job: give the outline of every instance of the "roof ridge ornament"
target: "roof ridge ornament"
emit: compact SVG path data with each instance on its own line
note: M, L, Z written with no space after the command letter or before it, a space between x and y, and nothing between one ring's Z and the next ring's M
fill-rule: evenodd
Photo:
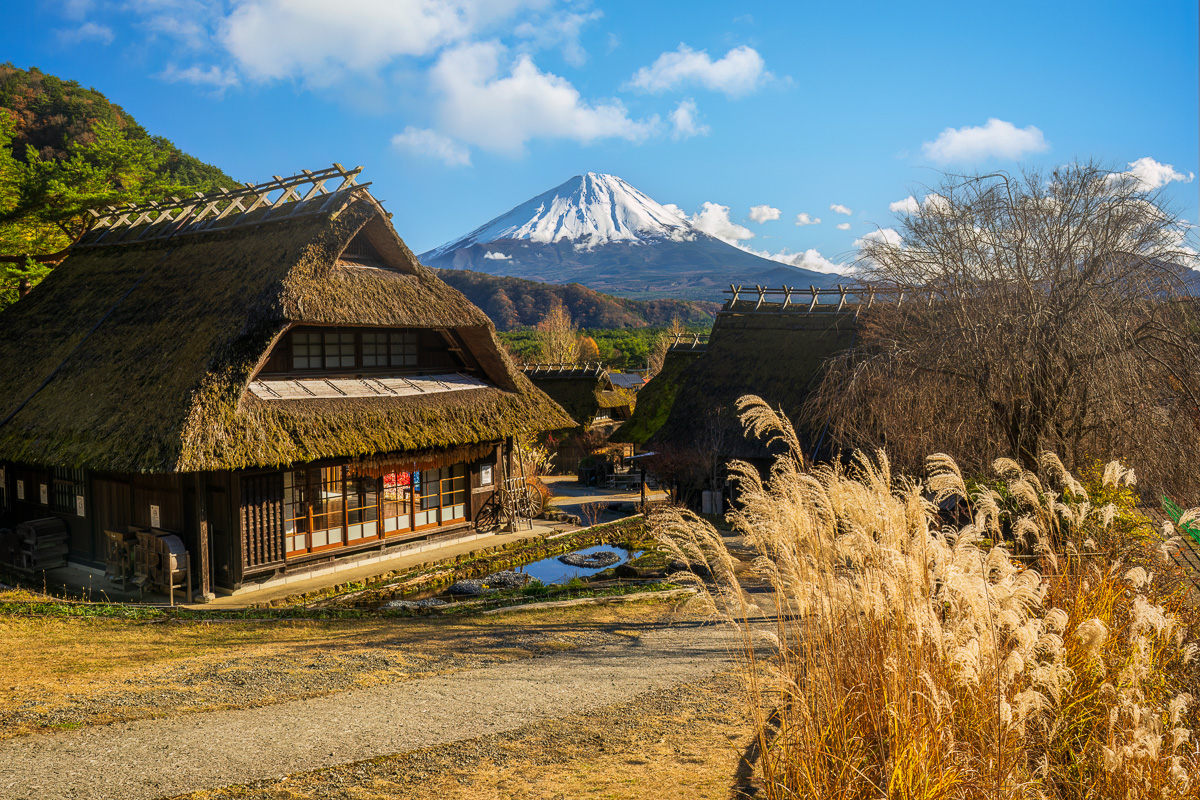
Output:
M519 365L525 376L550 377L599 376L608 372L601 362L571 363L535 363Z
M895 300L897 307L905 300L905 291L894 287L882 287L868 282L824 288L811 285L805 290L786 285L778 289L759 285L751 287L731 284L729 289L723 290L727 298L719 313L748 314L793 314L852 313L856 318L862 309L870 309L878 296ZM687 335L678 336L671 342L670 349L686 349ZM808 303L795 302L800 292L809 295ZM823 296L833 296L827 301L823 300ZM934 299L930 293L929 304Z
M369 183L357 183L363 166L348 169L336 162L331 168L317 171L304 170L290 177L273 176L273 180L258 184L247 184L233 191L223 188L206 194L198 192L186 198L172 197L165 201L149 201L141 205L109 206L101 210L88 209L94 221L91 230L75 247L85 247L124 244L165 239L184 234L218 231L271 222L301 218L330 211L336 203L355 195L369 196ZM341 182L332 190L325 185L339 178Z

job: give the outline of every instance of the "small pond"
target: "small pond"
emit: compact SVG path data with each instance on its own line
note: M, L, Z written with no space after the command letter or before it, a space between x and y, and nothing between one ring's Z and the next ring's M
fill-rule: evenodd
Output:
M576 577L585 579L603 571L623 564L642 555L644 550L631 550L615 545L599 544L552 556L520 566L503 568L498 569L488 575L509 570L530 575L531 579L538 580L545 584L564 584ZM604 551L613 552L620 560L603 568L588 568L571 566L560 561L560 556L576 554L589 555ZM452 602L468 598L450 593L447 586L420 590L403 596L403 601L417 601L434 599ZM480 576L484 581L488 576Z
M601 544L572 551L576 554L589 555L604 551L614 552L620 557L619 561L606 567L593 569L571 566L560 561L558 556L549 557L513 569L516 571L528 574L533 578L545 584L563 584L576 577L586 578L639 557L643 551L631 551L618 546Z

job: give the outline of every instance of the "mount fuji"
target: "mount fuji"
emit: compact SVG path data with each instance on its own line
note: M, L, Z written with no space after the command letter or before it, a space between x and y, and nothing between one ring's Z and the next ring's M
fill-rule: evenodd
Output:
M420 261L434 268L467 270L552 283L576 283L608 293L633 298L668 297L682 299L718 300L730 283L829 287L846 278L793 267L746 252L702 231L674 211L663 206L617 176L587 172L529 200L462 237L420 255Z

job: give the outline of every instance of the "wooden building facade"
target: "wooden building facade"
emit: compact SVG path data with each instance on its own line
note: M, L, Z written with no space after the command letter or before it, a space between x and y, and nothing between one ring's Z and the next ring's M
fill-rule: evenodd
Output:
M488 317L419 263L393 230L386 212L356 179L358 171L336 168L179 203L116 211L106 217L38 287L0 315L0 526L53 515L67 523L71 560L95 566L104 562L107 532L138 528L177 534L191 555L196 586L229 588L303 570L340 558L471 533L477 513L500 482L506 440L519 431L560 429L574 424L561 408L528 381L501 350Z

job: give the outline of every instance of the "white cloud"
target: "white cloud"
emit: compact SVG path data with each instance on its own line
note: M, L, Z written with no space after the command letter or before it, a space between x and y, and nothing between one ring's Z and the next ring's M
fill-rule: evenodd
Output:
M890 227L875 230L854 241L853 245L856 247L861 247L870 242L879 242L898 247L903 243L903 237L897 231Z
M742 240L754 238L754 233L747 228L731 221L729 217L730 207L711 202L705 202L698 213L690 217L681 216L698 229L727 243L736 245ZM674 213L680 213L677 206L671 205L667 208Z
M629 86L651 92L663 92L687 85L696 85L734 97L744 95L758 88L771 74L765 70L764 60L755 49L743 45L732 49L723 57L715 61L704 51L696 51L681 43L676 51L661 54L650 67L641 67L628 82Z
M821 223L821 218L812 218L807 212L802 212L797 215L795 223L796 226L805 226L819 224Z
M678 217L683 220L689 220L689 217L683 209L676 205L671 203L663 204L663 207Z
M778 220L781 215L781 210L766 204L751 207L749 216L752 221L762 224L768 221Z
M234 71L213 65L206 69L198 65L193 65L185 69L179 69L173 64L168 64L165 70L155 77L170 83L181 82L214 89L219 92L231 87L239 85L239 79Z
M893 202L889 204L889 210L895 213L900 213L908 215L914 215L919 213L932 214L944 213L949 207L949 201L943 196L935 192L931 192L918 202L914 196L910 195L903 200Z
M461 45L444 51L430 72L441 129L455 138L488 150L519 154L528 140L536 138L570 139L585 144L599 139L614 138L638 142L657 132L662 124L657 116L643 120L631 119L622 103L615 99L591 104L583 100L575 87L564 78L539 70L527 54L519 55L506 71L502 69L503 46L491 42Z
M846 222L844 223L840 223L835 226L839 230L849 230L851 227L850 223Z
M852 215L852 210L843 204L832 203L829 208L837 214L848 215Z
M1140 189L1148 191L1159 188L1171 182L1177 181L1186 183L1194 180L1194 174L1190 172L1185 174L1176 170L1173 165L1160 163L1150 157L1143 157L1129 163L1129 168L1128 172L1116 174L1113 178L1124 178L1136 180Z
M588 23L602 18L604 14L598 10L586 13L552 13L548 18L525 21L518 25L514 31L515 35L529 40L532 45L539 48L559 48L565 61L572 66L581 67L586 63L587 55L579 40L581 28Z
M58 39L65 44L77 44L91 40L98 41L105 45L110 44L116 36L110 27L92 22L84 22L77 28L58 31Z
M483 257L486 260L492 260L505 261L512 260L512 256L495 251L486 251Z
M946 128L933 142L925 142L922 146L923 153L933 161L940 164L955 163L974 163L994 158L1013 160L1031 153L1046 152L1050 147L1040 129L1031 125L1024 128L1016 128L1012 123L995 118L989 118L984 126L978 127Z
M668 115L672 128L672 139L678 140L690 138L699 135L707 135L710 129L708 125L701 124L696 120L697 109L695 101L689 98L681 101L674 111Z
M470 155L468 149L454 140L435 131L407 126L403 132L392 137L392 145L420 156L432 157L450 166L466 166L470 164Z
M776 253L756 250L742 246L742 249L768 259L792 266L812 271L829 274L848 274L857 270L853 263L838 263L826 258L817 249L808 249L802 252L793 253L786 250Z
M495 3L482 0L318 0L242 0L221 23L219 38L242 70L253 79L266 80L299 77L314 85L323 86L335 83L347 73L373 73L399 56L430 56L449 44L460 43L521 12L546 6L548 0L503 0Z

